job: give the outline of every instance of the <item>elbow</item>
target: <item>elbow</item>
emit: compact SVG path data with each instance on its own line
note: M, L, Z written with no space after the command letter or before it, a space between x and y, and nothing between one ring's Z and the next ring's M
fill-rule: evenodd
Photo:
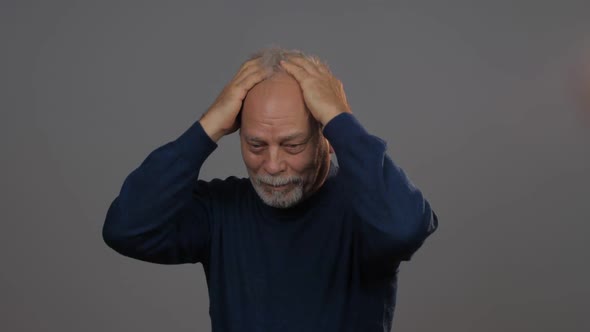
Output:
M113 249L118 252L124 251L125 242L122 230L120 228L123 222L119 216L117 206L117 199L111 205L108 210L102 229L102 238L105 244L109 247Z
M423 245L425 241L431 234L435 232L438 227L438 216L429 207L426 212L421 218L417 218L413 224L415 226L405 232L403 232L391 243L397 243L394 250L398 253L402 260L409 260L419 248Z
M135 258L139 255L137 248L137 241L134 241L132 237L127 236L119 229L115 225L111 220L107 220L103 226L102 231L102 237L105 244L110 248L116 252L124 256Z
M107 219L104 224L102 230L102 237L105 244L111 248L115 249L116 250L120 247L122 242L116 231L113 230L113 227L111 227L108 219Z
M438 217L431 207L429 202L419 195L415 198L419 198L404 208L394 210L390 210L388 215L391 221L391 234L394 241L398 243L403 247L407 247L407 249L413 249L421 246L425 239L431 235L438 227Z
M361 256L367 266L389 266L391 262L403 260L409 260L425 241L438 227L438 218L427 202L416 209L403 209L389 210L385 209L381 210L382 214L362 215L360 219L364 221L361 228L361 238L363 242Z

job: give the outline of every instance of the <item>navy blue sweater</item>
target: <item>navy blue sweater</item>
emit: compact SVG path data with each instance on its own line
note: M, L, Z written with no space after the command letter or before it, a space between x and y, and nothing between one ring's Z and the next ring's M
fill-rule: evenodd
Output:
M329 177L321 188L308 199L292 208L283 209L266 206L257 195L248 178L230 177L208 181L198 179L200 168L217 146L207 135L198 121L176 139L156 149L125 179L119 194L110 205L103 228L103 237L108 246L123 255L144 261L163 264L203 263L209 292L211 325L214 332L245 331L261 332L268 331L390 331L395 308L398 268L401 261L408 260L438 226L438 218L423 195L386 153L386 142L366 131L352 114L344 113L333 118L322 131L335 150L339 166L331 165L335 176Z

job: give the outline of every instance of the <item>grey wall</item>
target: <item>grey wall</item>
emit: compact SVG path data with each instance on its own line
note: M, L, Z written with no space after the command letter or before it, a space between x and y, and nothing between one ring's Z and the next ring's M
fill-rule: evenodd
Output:
M590 232L590 147L590 110L583 111L571 96L571 75L590 41L590 1L340 1L329 4L299 1L285 5L272 1L91 1L4 1L0 2L0 103L2 128L0 319L1 331L209 331L207 290L202 265L165 266L141 262L118 255L102 242L101 229L108 206L117 194L125 177L154 149L177 137L205 111L245 58L256 49L272 44L301 49L325 58L344 84L353 112L369 131L389 142L389 153L424 193L440 217L440 228L409 263L402 263L394 331L589 331L590 245L585 241ZM202 170L203 179L245 174L235 135L223 139Z

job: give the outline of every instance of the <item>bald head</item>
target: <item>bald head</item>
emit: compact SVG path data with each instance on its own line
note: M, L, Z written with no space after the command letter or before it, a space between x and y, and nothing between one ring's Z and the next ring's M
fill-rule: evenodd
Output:
M268 122L269 120L282 122L287 121L294 124L304 124L309 122L311 115L306 107L300 87L298 83L293 77L286 73L282 72L277 72L267 79L254 86L248 93L244 100L241 118L241 122L242 129L247 128L252 121L262 123Z

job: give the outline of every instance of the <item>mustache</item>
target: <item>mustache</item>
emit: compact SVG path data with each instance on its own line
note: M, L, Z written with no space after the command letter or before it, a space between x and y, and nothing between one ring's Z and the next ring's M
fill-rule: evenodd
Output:
M289 184L299 184L303 182L302 178L297 176L283 177L276 177L264 175L259 175L261 176L256 176L255 179L256 183L260 185L263 184L274 186L281 186Z

